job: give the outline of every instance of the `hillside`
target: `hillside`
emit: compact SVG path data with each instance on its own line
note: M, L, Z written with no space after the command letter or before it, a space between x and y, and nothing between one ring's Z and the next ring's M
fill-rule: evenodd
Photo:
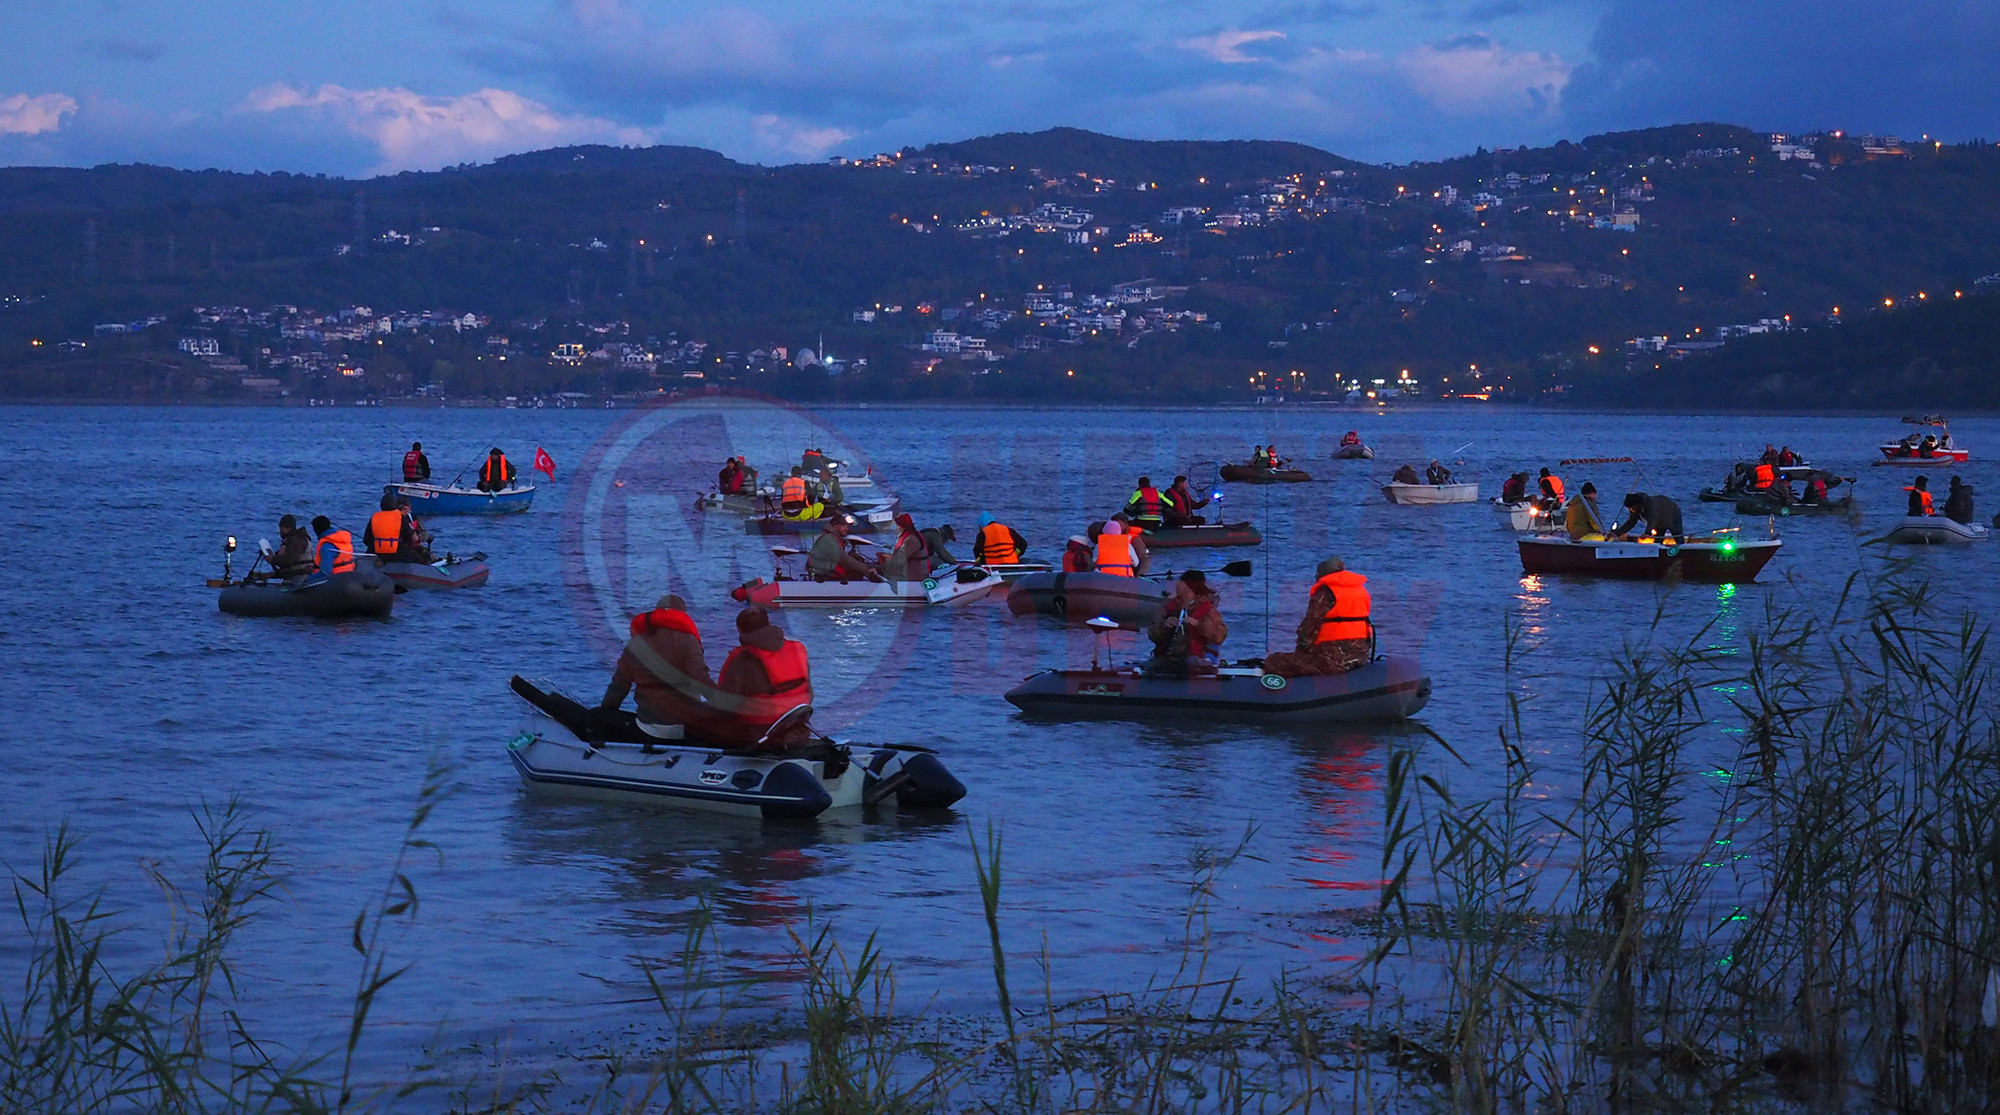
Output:
M38 394L28 384L87 383L112 394L182 344L214 345L201 361L292 392L350 393L639 390L678 383L689 373L784 393L886 396L1180 393L1193 398L1384 384L1510 398L1611 398L1634 337L1696 343L1758 320L1808 325L1833 311L1970 286L2000 265L2000 148L1898 144L1890 137L1770 137L1724 124L1688 124L1396 167L1368 166L1296 143L1131 141L1070 129L996 135L839 165L749 166L701 149L580 147L367 181L126 166L0 169L0 395ZM844 363L835 377L797 355L821 339ZM583 344L582 362L550 360L562 344ZM1722 352L1784 349L1795 335ZM231 391L231 374L215 374L208 390Z

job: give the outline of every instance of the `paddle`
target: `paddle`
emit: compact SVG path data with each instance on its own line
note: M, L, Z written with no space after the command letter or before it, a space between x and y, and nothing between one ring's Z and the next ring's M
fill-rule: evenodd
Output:
M1239 560L1228 563L1218 570L1198 570L1206 574L1218 574L1240 578L1250 576L1254 565L1250 560ZM1181 571L1169 571L1144 575L1149 579L1169 578L1179 576Z

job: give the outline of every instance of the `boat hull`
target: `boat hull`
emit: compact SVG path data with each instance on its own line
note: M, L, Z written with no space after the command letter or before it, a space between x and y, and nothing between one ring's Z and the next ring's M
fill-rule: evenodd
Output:
M1885 541L1893 544L1946 545L1971 543L1986 540L1990 532L1988 528L1977 524L1962 524L1943 516L1907 516L1885 537Z
M441 515L496 515L526 512L530 509L536 489L532 484L520 485L497 492L491 492L421 483L398 483L386 486L385 491L409 498L412 514L420 519Z
M1563 574L1617 579L1658 581L1673 578L1692 583L1735 584L1752 582L1781 546L1780 540L1701 542L1669 546L1650 542L1600 542L1572 541L1559 535L1520 539L1518 544L1524 573L1534 575Z
M1277 469L1253 467L1248 465L1232 464L1221 466L1218 471L1222 481L1258 484L1309 482L1312 478L1308 472L1296 469Z
M1553 518L1537 504L1530 502L1506 503L1496 498L1491 503L1501 528L1521 532L1549 528Z
M1208 719L1305 724L1401 721L1417 714L1428 702L1432 683L1414 658L1384 657L1346 674L1285 679L1256 668L1225 667L1219 675L1189 678L1150 675L1130 670L1048 670L1031 676L1006 694L1006 699L1027 714L1066 719Z
M1433 505L1476 502L1480 496L1478 484L1416 485L1392 483L1383 486L1383 492L1388 502L1401 505Z
M1345 445L1337 448L1332 455L1332 459L1343 460L1370 460L1374 458L1374 451L1370 447L1363 445Z
M339 574L320 581L293 584L271 581L258 584L238 584L221 589L217 607L226 614L257 618L296 617L327 619L360 618L386 618L392 611L396 585L377 569L358 569L351 573Z
M895 608L972 603L1005 586L1000 576L978 567L965 567L959 570L945 570L926 580L898 582L782 580L754 582L743 590L743 601L770 607Z
M1846 514L1854 510L1855 502L1851 496L1819 503L1808 504L1795 502L1784 502L1770 496L1752 494L1738 499L1734 505L1737 513L1744 515L1773 515L1783 517L1810 515L1827 515Z
M1046 563L1010 563L1008 564L990 564L983 566L1005 581L1011 583L1031 574L1050 572L1051 567Z
M1100 616L1111 619L1127 630L1137 630L1157 620L1162 603L1171 596L1171 590L1160 581L1092 572L1054 572L1028 575L1011 584L1006 602L1013 615L1049 615L1080 624Z
M766 491L753 494L707 492L696 499L698 508L705 511L720 512L743 515L753 515L771 512L776 508L775 493Z
M380 569L396 585L408 590L421 589L457 589L483 586L490 578L490 570L483 555L465 559L448 559L434 563L380 562Z
M1930 456L1920 456L1898 444L1877 446L1883 457L1879 464L1917 467L1928 466L1946 466L1968 462L1970 456L1969 449L1952 448L1934 450Z
M1232 524L1213 524L1185 527L1149 529L1144 532L1143 540L1148 549L1244 546L1261 545L1262 536L1253 525L1247 522Z
M828 521L828 517L812 519L789 519L780 515L764 514L747 520L744 525L745 533L755 535L792 535L822 532ZM894 524L894 511L885 507L869 507L849 510L854 519L850 533L872 533L887 529Z

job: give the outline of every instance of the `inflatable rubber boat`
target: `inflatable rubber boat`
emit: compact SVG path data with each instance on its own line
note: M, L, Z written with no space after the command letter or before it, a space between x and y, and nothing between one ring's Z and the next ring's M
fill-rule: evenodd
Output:
M1218 471L1221 481L1260 484L1306 482L1312 479L1309 473L1296 468L1273 468L1239 464L1227 464L1220 467Z
M990 563L983 566L1005 581L1011 583L1031 574L1050 572L1051 566L1045 563L1021 562L1019 563Z
M1161 605L1172 593L1169 583L1142 577L1127 577L1095 572L1046 572L1022 577L1010 586L1007 598L1008 610L1016 616L1049 615L1080 624L1102 615L1128 630L1138 630L1156 621Z
M358 568L352 572L293 581L252 578L222 586L217 602L222 613L252 617L367 618L388 616L393 608L396 586L381 570L371 568Z
M1142 668L1048 670L1030 676L1004 696L1025 713L1041 716L1084 719L1207 718L1289 723L1324 723L1404 720L1416 714L1429 701L1431 682L1416 659L1390 656L1340 675L1288 678L1266 673L1256 662L1221 667L1215 675L1189 677L1148 673Z
M483 552L463 558L448 553L443 559L429 563L378 561L379 568L394 584L406 590L423 588L450 589L479 587L489 580L490 570Z
M1852 495L1817 503L1803 503L1783 500L1767 491L1749 492L1737 499L1734 506L1738 514L1788 517L1793 516L1847 514L1855 509L1856 504Z
M1332 459L1343 460L1371 460L1375 457L1372 448L1361 444L1340 445L1332 454Z
M1382 490L1389 503L1403 505L1429 505L1476 502L1479 496L1479 487L1477 483L1457 483L1440 485L1392 483L1383 486Z
M871 505L862 507L851 507L812 519L792 519L776 513L763 513L745 521L744 528L746 533L756 535L816 533L824 529L828 520L843 512L853 517L852 529L853 533L869 533L887 528L893 523L895 513L892 507L884 505Z
M752 493L722 493L714 491L705 492L697 497L696 504L698 508L705 511L724 512L743 515L753 515L774 511L777 506L777 493L767 487Z
M743 816L782 819L814 818L831 809L871 809L889 803L906 810L941 810L961 800L966 790L930 749L913 745L843 744L821 737L800 748L780 751L745 751L690 737L681 726L643 723L631 712L589 709L564 694L515 676L510 688L534 710L508 745L508 756L531 793L689 808ZM779 723L803 722L809 707Z
M1143 539L1148 549L1169 548L1241 546L1252 546L1262 544L1261 533L1248 521L1231 524L1209 524L1169 528L1165 527L1144 530Z
M1893 544L1955 544L1982 541L1989 537L1990 529L1982 525L1960 523L1942 515L1904 517L1883 540Z
M412 514L421 519L437 515L479 514L486 515L517 513L529 510L536 490L534 485L518 482L500 491L491 492L451 485L439 485L426 482L404 482L385 485L385 493L406 497L410 500Z
M920 581L876 582L864 580L842 581L817 581L785 575L768 582L758 578L731 592L741 602L770 606L857 608L886 607L913 607L972 603L1005 586L1001 577L981 567L968 565L941 570Z

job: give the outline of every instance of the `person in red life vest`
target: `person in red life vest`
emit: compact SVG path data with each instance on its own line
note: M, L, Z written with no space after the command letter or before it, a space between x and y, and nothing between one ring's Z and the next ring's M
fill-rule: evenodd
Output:
M1538 483L1545 509L1552 511L1562 508L1565 503L1565 493L1564 484L1560 477L1553 474L1549 468L1540 468Z
M477 486L480 491L497 492L512 487L516 476L516 471L500 449L495 447L490 450L489 457L482 465Z
M1375 650L1375 632L1371 617L1372 602L1364 576L1348 571L1340 558L1333 556L1320 563L1309 597L1305 615L1298 628L1294 651L1268 654L1264 661L1265 672L1284 677L1320 676L1344 673L1369 663Z
M1094 563L1092 557L1092 544L1089 539L1083 536L1071 536L1066 543L1062 561L1062 573L1088 572L1094 570Z
M1215 594L1208 588L1203 571L1189 570L1174 583L1174 594L1162 602L1159 616L1148 632L1154 644L1156 656L1146 665L1149 671L1177 674L1214 674L1217 664L1217 650L1229 633Z
M721 692L715 704L730 716L729 734L738 742L754 745L778 719L800 706L813 703L809 658L805 647L771 624L767 610L754 604L736 616L740 645L731 651L722 668L717 684ZM801 725L769 744L784 749L810 740L810 729Z
M1807 478L1799 503L1807 505L1824 504L1830 500L1826 482L1823 476L1815 474Z
M386 493L380 501L380 509L372 514L364 531L363 544L369 552L387 561L407 561L415 548L414 539L410 537L409 526L411 521L399 507L397 497Z
M1164 504L1162 493L1152 485L1149 477L1141 476L1123 511L1130 521L1148 529L1154 529L1163 525Z
M1024 537L1010 526L995 520L990 515L981 517L979 532L974 538L973 561L986 566L1019 564L1025 560L1026 543Z
M403 457L403 476L405 482L415 482L428 481L431 476L430 464L420 442L413 442L411 449Z
M671 594L661 597L654 608L635 616L629 624L630 634L599 706L603 710L619 710L628 694L632 695L640 718L656 723L685 725L700 731L711 728L717 712L706 700L714 694L698 626L688 614L682 596Z
M1928 487L1928 478L1920 474L1914 480L1912 485L1905 488L1909 495L1907 510L1908 516L1932 516L1934 512L1933 496Z
M1788 445L1780 449L1776 463L1782 468L1787 467L1794 467L1802 463L1802 459Z
M1341 438L1340 445L1344 447L1357 446L1361 444L1361 440L1358 431L1350 430Z
M1202 525L1206 519L1195 513L1201 508L1207 506L1210 500L1206 498L1199 498L1191 491L1187 475L1178 475L1164 495L1164 525L1171 527Z
M315 549L316 574L323 576L330 576L351 573L356 569L354 544L351 534L345 530L335 530L325 515L314 517L312 528L318 540Z
M895 517L899 532L895 545L883 560L881 568L885 578L892 583L903 581L921 581L931 575L933 562L928 540L915 528L913 517L908 513L899 513Z
M718 492L722 494L737 494L741 492L745 478L739 458L732 457L727 460L718 474Z
M1271 469L1280 469L1286 467L1286 461L1277 455L1275 444L1265 447L1265 454Z
M1095 571L1116 576L1134 577L1145 573L1149 556L1142 537L1143 529L1115 517L1097 526L1093 559Z
M397 496L397 507L405 520L405 547L410 553L404 560L427 564L434 560L429 549L433 537L414 516L409 498L405 496Z

